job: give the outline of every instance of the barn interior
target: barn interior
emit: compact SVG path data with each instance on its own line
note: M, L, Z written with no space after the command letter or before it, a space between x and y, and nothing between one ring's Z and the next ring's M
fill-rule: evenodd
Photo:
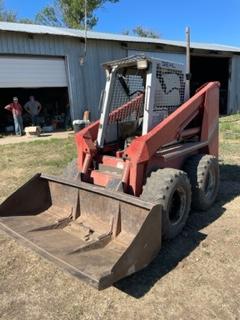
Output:
M228 98L229 69L229 58L222 57L196 56L192 55L191 58L191 95L202 85L207 82L214 81L219 81L221 85L220 90L220 109L219 111L221 115L227 114Z
M47 87L48 88L0 88L0 132L8 132L10 133L14 131L13 124L13 120L11 112L4 109L5 106L12 102L12 98L16 96L19 100L19 102L23 108L23 117L24 127L31 125L31 118L24 108L25 103L29 100L29 96L34 96L35 100L39 101L42 106L42 109L38 117L38 123L41 127L45 127L47 131L48 130L58 130L65 129L65 118L67 111L69 101L68 96L68 87L55 87L51 88Z

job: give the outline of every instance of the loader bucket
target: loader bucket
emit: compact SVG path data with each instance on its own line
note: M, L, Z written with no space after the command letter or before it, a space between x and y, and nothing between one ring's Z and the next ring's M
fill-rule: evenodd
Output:
M161 209L159 205L145 202L137 198L121 193L114 192L86 183L75 181L70 181L60 178L37 174L8 198L0 206L0 228L30 247L41 255L67 270L72 274L88 282L99 289L104 289L119 280L147 266L158 253L161 246Z

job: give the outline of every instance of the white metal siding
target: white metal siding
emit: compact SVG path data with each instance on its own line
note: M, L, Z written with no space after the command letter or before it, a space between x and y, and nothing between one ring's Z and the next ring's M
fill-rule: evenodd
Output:
M15 87L24 88L54 87L67 87L67 81L65 63L64 59L58 58L48 58L26 57L9 57L5 56L0 58L0 88L11 88Z

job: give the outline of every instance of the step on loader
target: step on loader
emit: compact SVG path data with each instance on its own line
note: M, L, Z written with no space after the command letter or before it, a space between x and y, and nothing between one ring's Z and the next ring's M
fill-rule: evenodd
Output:
M2 203L0 207L0 225L2 229L29 246L43 256L99 289L103 289L123 278L147 266L154 258L161 248L162 239L171 239L180 233L185 226L191 207L206 211L213 203L217 194L219 181L218 154L218 132L219 82L211 82L204 85L189 99L186 93L186 77L183 65L140 55L136 55L104 64L106 75L106 85L101 96L101 110L100 119L75 134L78 157L65 170L61 177L55 177L42 174L37 174Z

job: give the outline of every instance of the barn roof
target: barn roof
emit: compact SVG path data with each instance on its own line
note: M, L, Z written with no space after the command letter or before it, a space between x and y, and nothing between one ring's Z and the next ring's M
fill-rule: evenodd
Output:
M5 22L0 22L0 31L19 32L31 34L41 34L81 38L85 38L85 33L83 30L66 28L54 27L32 24L15 23ZM92 31L87 31L87 39L93 39L113 41L127 42L144 43L162 45L166 45L183 48L186 45L184 41L167 40L159 38L152 38L140 37L118 34L98 32ZM233 52L240 53L240 47L209 43L205 43L191 42L191 48L195 49L199 49L213 51L218 51Z

